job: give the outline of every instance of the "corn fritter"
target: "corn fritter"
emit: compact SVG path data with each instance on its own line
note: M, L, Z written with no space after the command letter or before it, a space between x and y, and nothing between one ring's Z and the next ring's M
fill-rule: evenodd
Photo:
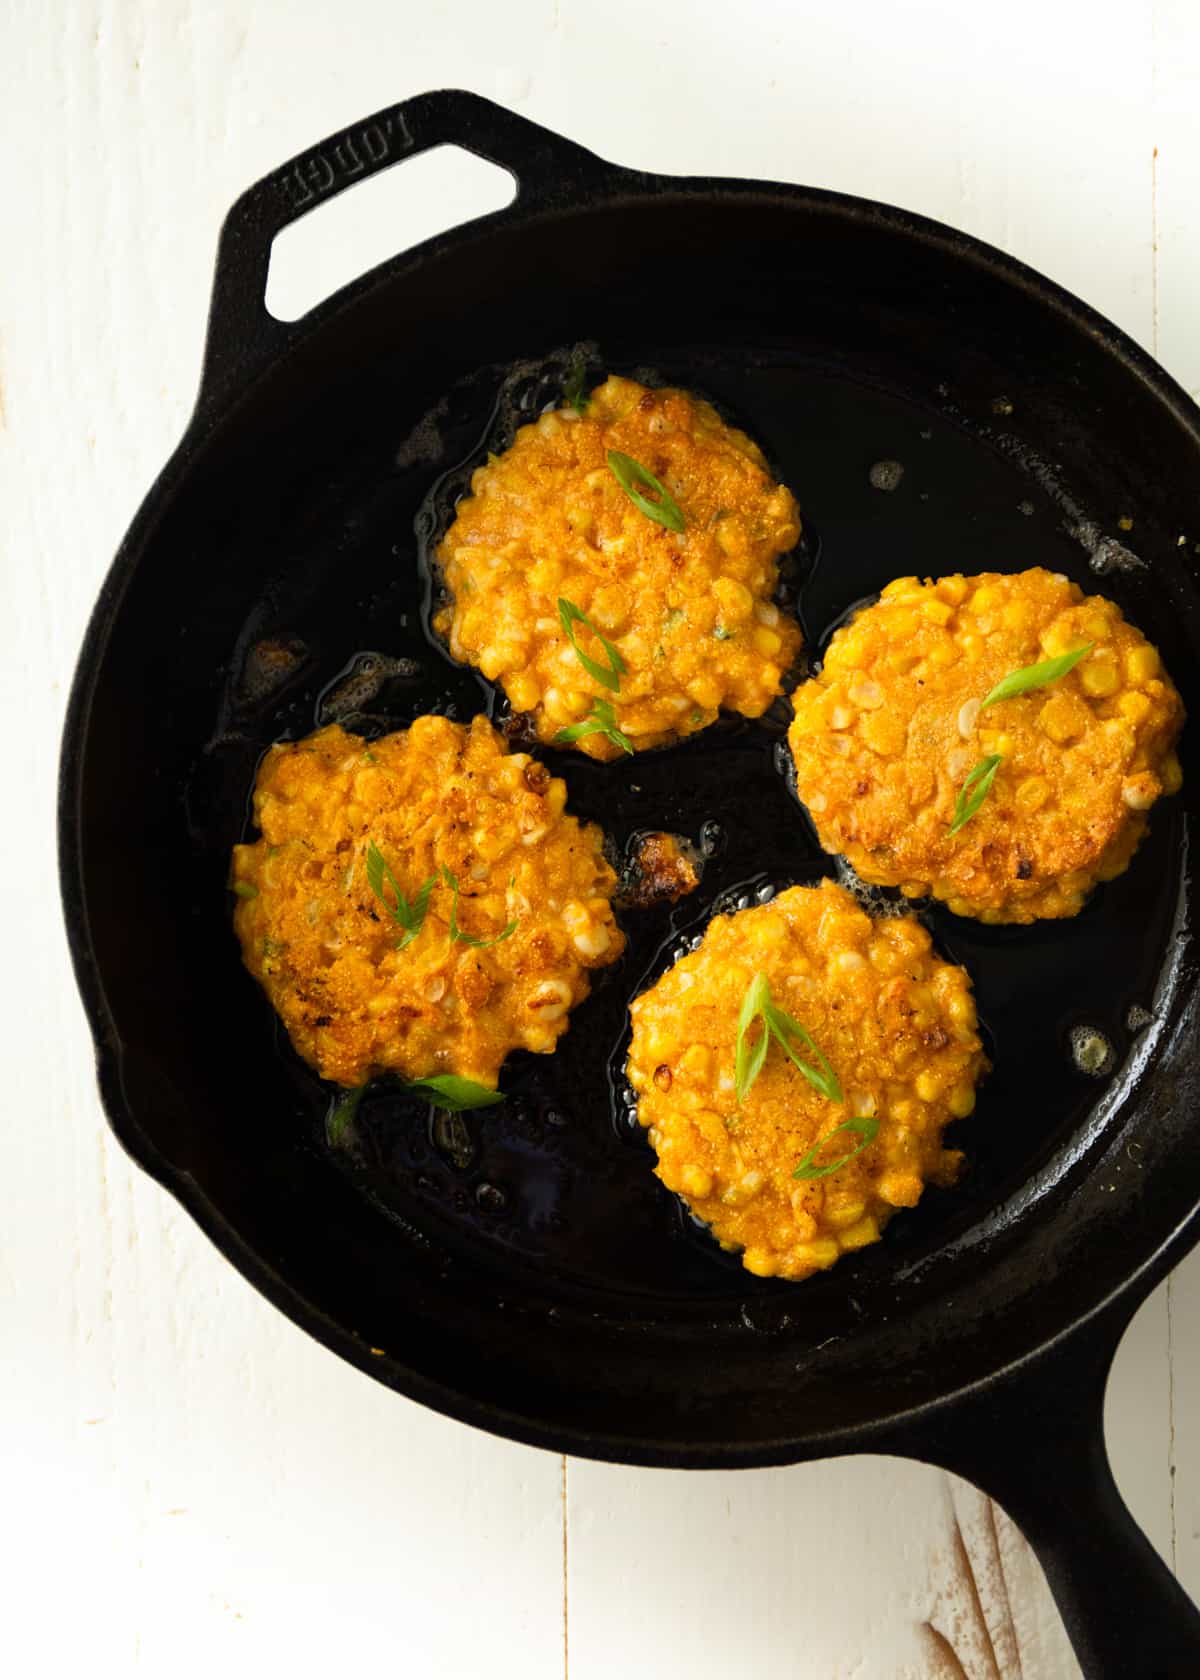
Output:
M962 1156L942 1146L943 1127L973 1111L976 1083L986 1069L969 977L963 969L937 958L928 933L911 915L873 921L841 886L826 881L816 888L794 887L768 904L713 919L698 949L680 960L632 1005L633 1031L626 1071L638 1099L638 1115L658 1155L657 1174L754 1274L798 1280L832 1265L841 1254L875 1242L895 1208L915 1205L926 1182L952 1183ZM760 1073L740 1104L734 1080L739 1011L751 981L764 973L775 1002L805 1027L839 1080L843 1101L830 1101L810 1084L778 1045L771 1042ZM854 1158L826 1176L796 1180L795 1168L815 1150L816 1164L833 1163L860 1146L859 1136L835 1129L854 1116L877 1121L875 1135Z
M897 580L832 638L821 672L796 691L789 739L799 791L826 850L843 854L863 880L917 897L933 894L958 915L1016 924L1076 914L1093 886L1124 871L1147 827L1147 812L1160 795L1177 792L1182 778L1174 747L1184 720L1183 704L1154 647L1103 597L1088 595L1062 575L1035 568L1024 573ZM1011 673L1087 648L1069 672L1044 686L984 706L994 686ZM961 797L981 787L988 766L995 771L976 812L952 832Z
M587 722L597 702L612 707L616 727L635 751L658 746L707 727L723 708L758 717L781 692L781 678L800 650L800 629L770 600L778 582L778 558L800 538L799 514L790 491L773 481L759 448L743 433L725 424L709 404L680 390L649 388L614 376L593 391L583 414L563 407L520 429L511 448L477 470L437 555L451 602L434 619L454 656L501 684L515 712L531 715L538 739L552 744L561 731ZM659 480L678 505L685 529L671 530L638 508L608 463L610 450L627 456ZM589 673L566 633L558 607L563 599L585 616L572 627L585 656L610 668L601 637L616 649L622 667L615 687ZM593 757L613 760L625 750L610 729L576 738L575 748Z
M246 965L263 986L301 1055L325 1078L353 1087L384 1071L412 1079L451 1073L493 1088L509 1049L549 1053L589 989L588 971L615 961L625 945L610 908L617 877L602 854L603 834L565 813L566 786L526 753L510 752L487 720L478 716L469 727L428 715L402 731L368 743L334 726L270 750L260 766L253 802L261 839L234 849L235 925Z

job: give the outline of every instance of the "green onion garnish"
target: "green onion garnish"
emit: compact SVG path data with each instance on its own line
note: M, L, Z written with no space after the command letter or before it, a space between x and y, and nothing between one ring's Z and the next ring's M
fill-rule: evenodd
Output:
M565 403L581 416L586 413L590 400L584 389L586 374L586 363L582 357L575 357L569 366L563 385Z
M459 1076L446 1074L431 1076L402 1084L402 1089L410 1094L426 1098L436 1107L452 1112L457 1112L499 1104L504 1101L503 1093Z
M759 971L754 977L744 995L738 1017L738 1031L735 1059L735 1088L739 1103L744 1101L764 1064L771 1033L766 1025L753 1049L748 1046L747 1035L753 1022L761 1016L770 999L769 983L765 974Z
M683 533L685 529L684 517L678 505L660 481L635 459L621 452L610 450L607 454L607 463L615 478L631 501L648 517L657 523L677 533ZM639 486L651 491L657 496L657 500L648 499Z
M505 940L515 932L518 925L518 920L510 921L499 934L489 939L476 938L462 931L458 924L458 908L460 889L459 883L453 872L443 864L441 871L442 877L452 892L452 904L449 931L451 942L461 942L471 947L482 948L495 945Z
M1002 760L1002 755L994 754L981 759L968 774L959 793L949 833L952 837L977 813L990 791L998 768Z
M620 692L620 675L628 668L618 650L598 631L585 614L576 605L566 598L559 598L557 604L561 625L585 670L605 687L614 693ZM579 645L574 628L577 623L582 623L594 634L606 653L610 662L609 666L601 665L585 653Z
M797 1165L793 1172L793 1178L799 1180L813 1180L823 1178L837 1171L866 1149L876 1136L879 1128L879 1121L876 1117L859 1116L849 1118L842 1122L812 1147ZM863 1140L857 1147L841 1158L825 1166L813 1165L813 1159L816 1153L843 1131L857 1132Z
M252 882L237 880L232 885L232 889L235 895L242 899L249 900L256 898L258 894L258 887Z
M770 1037L774 1037L793 1064L811 1085L830 1102L841 1103L844 1097L840 1084L830 1065L805 1028L796 1020L772 1002L767 976L760 971L754 977L744 995L739 1013L737 1044L735 1058L735 1087L739 1102L745 1099L764 1065ZM752 1049L748 1044L748 1033L754 1021L761 1016L764 1024L763 1032ZM816 1066L801 1060L788 1040L795 1039L815 1058Z
M407 899L376 843L372 840L368 846L366 857L366 872L369 886L395 922L405 930L404 936L396 942L396 949L402 951L415 940L422 928L428 909L430 898L437 881L436 874L429 877L418 889L411 902ZM395 896L395 905L389 903L383 889L385 878Z
M345 1091L341 1098L331 1107L326 1120L326 1135L328 1143L333 1147L341 1147L350 1135L359 1105L367 1087L365 1083L361 1086Z
M1096 644L1092 641L1070 652L1049 660L1016 670L1001 680L982 701L981 710L999 702L1051 684L1067 674Z
M553 739L556 744L570 743L596 733L603 733L625 753L632 755L634 751L632 742L617 726L613 706L607 701L598 697L593 703L592 711L588 718L574 725L565 727L557 732Z

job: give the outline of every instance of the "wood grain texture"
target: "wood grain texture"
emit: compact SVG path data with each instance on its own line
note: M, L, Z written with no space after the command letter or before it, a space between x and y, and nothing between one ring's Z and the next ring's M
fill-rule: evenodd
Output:
M0 973L10 1104L0 1241L0 1416L5 1496L6 1654L18 1674L314 1675L375 1662L451 1680L680 1676L701 1667L768 1680L1070 1679L1077 1671L1035 1561L1009 1521L966 1485L897 1459L858 1459L773 1472L692 1476L573 1463L498 1442L425 1413L342 1366L270 1311L107 1137L57 915L51 823L58 728L73 658L94 593L134 508L186 423L196 380L219 217L244 185L333 128L424 87L461 84L500 99L620 161L654 168L800 179L895 201L958 224L1029 260L1107 312L1199 395L1200 15L1191 0L1012 0L1003 8L865 0L841 13L824 3L597 0L342 0L0 0L7 259L0 265L0 683L19 809L0 829L0 880L10 961ZM1193 1257L1144 1308L1120 1351L1109 1398L1107 1425L1121 1489L1156 1544L1200 1596L1200 1258ZM471 205L436 164L397 214L396 245ZM350 228L338 240L363 262L378 257Z

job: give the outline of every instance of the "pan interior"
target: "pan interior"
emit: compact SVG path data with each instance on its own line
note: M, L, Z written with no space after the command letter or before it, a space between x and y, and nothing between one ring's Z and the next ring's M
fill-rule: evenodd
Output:
M550 1321L669 1336L700 1325L713 1342L766 1332L776 1363L747 1432L778 1433L783 1383L853 1331L893 1319L985 1275L1026 1227L1076 1198L1124 1117L1158 1039L1173 1031L1185 987L1187 793L1159 804L1135 863L1071 921L992 929L924 907L937 947L972 973L993 1067L974 1114L947 1134L968 1156L963 1181L893 1219L882 1242L799 1286L751 1279L658 1183L621 1079L628 1002L715 911L832 873L781 769L787 707L756 723L728 720L681 746L610 765L549 752L575 814L602 824L618 861L641 830L683 833L706 857L700 889L675 907L622 913L629 949L597 982L554 1057L512 1057L502 1107L445 1120L380 1085L361 1105L355 1146L333 1151L324 1140L329 1091L294 1056L237 957L225 884L230 845L249 835L248 798L265 747L336 719L368 735L403 727L421 712L504 714L492 686L451 661L429 632L429 551L472 465L559 393L565 353L586 333L593 376L620 371L697 390L755 437L800 503L807 531L789 574L812 659L846 611L898 575L1047 567L1112 596L1159 647L1186 696L1197 623L1176 496L1133 457L1157 446L1145 429L1118 462L1106 416L1127 372L1091 373L1068 334L1048 364L1036 307L985 276L964 297L1013 311L1010 322L957 315L918 266L852 309L839 300L836 239L818 287L791 254L797 294L788 297L773 245L771 293L647 318L631 280L542 295L527 269L519 306L476 297L484 281L455 267L451 300L437 263L414 266L338 317L188 460L189 476L158 508L101 668L84 769L84 872L91 934L123 1052L123 1094L145 1134L130 1141L188 1175L192 1193L315 1315L395 1358L380 1374L411 1388L413 1370L520 1411ZM471 322L436 356L396 321L406 304ZM1070 1038L1083 1025L1112 1046L1111 1067L1099 1078L1075 1065ZM454 1350L436 1327L452 1300L471 1303ZM523 1326L496 1355L496 1315L510 1311ZM1049 1239L1033 1264L1056 1277L1064 1265ZM500 275L519 261L512 241L492 247ZM692 1407L697 1440L712 1426ZM128 765L151 769L150 793Z

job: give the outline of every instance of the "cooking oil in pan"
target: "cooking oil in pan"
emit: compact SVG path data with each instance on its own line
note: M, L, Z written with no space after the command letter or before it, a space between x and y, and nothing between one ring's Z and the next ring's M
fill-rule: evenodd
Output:
M845 873L820 848L791 788L785 702L760 721L725 719L686 743L607 766L566 751L547 754L577 816L600 822L618 859L636 833L660 829L687 836L705 859L700 886L677 904L621 913L629 947L618 964L600 974L554 1057L512 1056L502 1076L506 1102L450 1125L384 1082L363 1097L348 1146L329 1153L373 1201L418 1238L449 1255L495 1253L582 1286L690 1297L788 1289L748 1278L658 1185L623 1075L628 1001L719 913L791 884ZM335 717L368 734L404 726L422 711L505 715L494 687L451 661L429 624L436 587L432 556L477 463L557 400L574 345L540 360L484 370L457 385L433 415L408 417L340 486L324 487L319 510L279 533L280 571L239 638L221 704L229 742L197 768L195 838L224 852L242 832L242 800L262 750ZM806 539L786 588L802 588L807 648L821 652L833 630L893 577L1041 565L1089 581L1087 556L1020 458L953 417L936 393L907 394L867 385L838 368L775 350L737 355L700 345L674 356L629 345L589 350L589 374L652 368L654 380L696 389L758 440L801 504ZM1132 867L1070 922L1001 929L957 919L937 904L919 907L941 951L971 972L995 1067L973 1115L952 1134L968 1161L962 1184L893 1219L881 1244L804 1289L844 1288L837 1275L885 1267L981 1217L1086 1121L1100 1093L1154 1030L1129 1013L1151 999L1170 939L1180 882L1179 816L1164 802ZM327 1093L282 1042L280 1055L313 1117L313 1146L323 1148ZM249 650L264 643L297 653L278 691L247 680ZM1085 1070L1063 1049L1081 1022L1108 1047L1109 1061ZM885 495L870 485L872 463L903 461L904 479ZM872 915L910 909L860 882L848 882ZM1169 653L1171 632L1140 599L1136 616ZM397 373L396 412L403 414L404 384ZM1119 599L1126 573L1106 580Z

